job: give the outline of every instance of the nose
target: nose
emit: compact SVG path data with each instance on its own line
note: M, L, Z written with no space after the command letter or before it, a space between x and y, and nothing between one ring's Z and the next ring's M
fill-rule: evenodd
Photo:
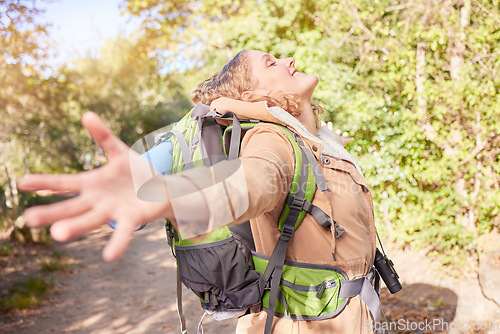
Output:
M279 64L280 63L288 68L290 68L294 67L295 61L296 60L292 57L290 57L286 58L278 59Z

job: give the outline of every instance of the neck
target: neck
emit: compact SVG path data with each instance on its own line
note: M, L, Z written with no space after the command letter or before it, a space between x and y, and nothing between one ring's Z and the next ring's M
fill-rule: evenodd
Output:
M317 131L315 117L310 101L306 102L308 103L301 104L301 113L298 117L298 119L304 126L312 135L317 136Z

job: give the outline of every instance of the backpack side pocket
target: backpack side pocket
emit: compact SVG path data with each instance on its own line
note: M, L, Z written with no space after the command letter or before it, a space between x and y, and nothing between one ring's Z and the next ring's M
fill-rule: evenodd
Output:
M259 304L264 291L265 282L262 274L254 269L248 258L241 250L234 237L231 236L222 240L201 244L183 246L177 245L175 250L179 268L181 281L199 297L203 308L212 312L245 312L247 308Z

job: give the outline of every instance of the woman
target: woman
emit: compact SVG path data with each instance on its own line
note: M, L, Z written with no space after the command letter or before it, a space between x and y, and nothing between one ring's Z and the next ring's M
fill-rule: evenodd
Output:
M260 51L241 51L221 71L199 86L195 93L194 101L210 104L212 109L220 113L231 111L241 117L284 124L298 134L317 160L328 185L328 191L316 192L312 203L326 212L339 223L344 232L340 237L332 238L331 232L318 224L311 215L307 215L288 245L287 260L339 267L352 279L361 278L371 271L375 250L375 229L371 196L359 168L331 131L317 126L316 108L311 105L311 98L318 81L316 76L297 72L293 58L279 59ZM28 176L19 181L19 188L29 191L48 189L59 192L80 193L78 197L44 207L29 208L24 215L30 227L52 224L51 233L56 240L65 241L88 232L113 219L119 224L103 252L104 260L111 261L118 259L127 248L134 226L166 216L179 229L189 217L174 215L173 197L168 193L163 202L145 202L137 198L134 182L144 183L130 177L131 170L149 169L145 162L135 156L129 159L129 148L114 135L96 114L86 113L82 119L83 125L108 154L109 163L102 168L77 175L41 176ZM239 160L243 169L247 187L234 187L232 194L234 224L250 218L257 252L270 255L280 234L276 223L288 193L276 189L288 189L292 181L294 162L294 155L286 135L273 124L261 123L244 136ZM370 310L358 295L349 299L343 311L335 317L319 321L298 321L282 318L274 318L273 333L369 333ZM189 186L195 188L213 174L213 168L199 168L185 173L162 177L153 187L161 188L164 182L169 190ZM202 201L196 201L196 208L184 203L184 212L197 211L197 219L214 221L220 213L220 200L201 192ZM266 311L242 316L238 322L237 333L264 333ZM241 217L234 217L239 205L245 208ZM199 203L206 203L204 210L199 210Z

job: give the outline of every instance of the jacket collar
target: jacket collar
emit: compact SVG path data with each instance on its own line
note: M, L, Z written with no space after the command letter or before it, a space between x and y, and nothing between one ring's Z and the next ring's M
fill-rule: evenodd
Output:
M360 168L354 159L338 140L333 132L325 127L318 128L317 137L310 133L300 121L283 109L277 106L269 107L265 101L251 103L227 98L221 98L212 102L210 115L215 113L222 114L229 111L234 113L239 119L252 120L251 119L275 123L286 126L292 129L303 138L317 143L321 145L321 154L347 161L353 164L362 175Z
M317 136L315 136L309 132L306 128L299 120L283 109L279 107L267 107L269 113L283 124L291 128L302 137L321 145L321 154L344 160L353 164L360 173L362 173L360 168L354 159L336 138L334 132L325 127L322 127L317 130Z

